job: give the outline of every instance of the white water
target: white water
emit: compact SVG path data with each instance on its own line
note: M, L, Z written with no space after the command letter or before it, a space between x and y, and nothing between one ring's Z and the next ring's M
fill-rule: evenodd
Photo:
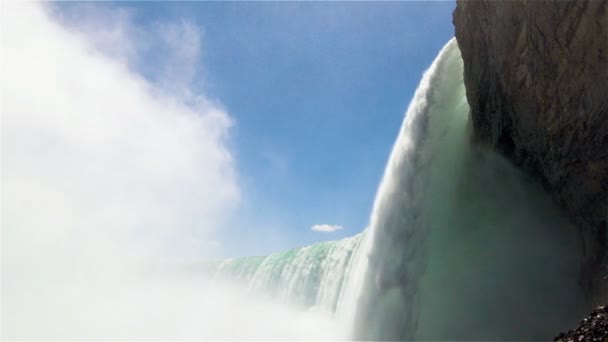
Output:
M515 340L550 339L561 329L577 322L583 300L578 286L577 249L575 232L540 188L499 156L474 145L470 140L469 113L462 77L463 65L455 39L445 46L424 76L409 107L377 194L371 218L369 240L360 248L365 255L356 272L356 315L353 326L353 338L374 340L451 339Z

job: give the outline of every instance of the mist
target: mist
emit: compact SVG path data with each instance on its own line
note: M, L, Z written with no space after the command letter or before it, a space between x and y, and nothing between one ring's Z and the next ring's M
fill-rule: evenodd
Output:
M221 105L191 88L200 36L197 27L182 22L159 25L164 43L185 30L195 49L181 50L167 56L155 83L133 72L131 62L138 45L128 40L129 32L116 32L111 38L120 56L106 53L99 39L82 33L92 31L85 21L81 30L69 30L57 23L52 6L34 3L6 3L3 16L2 169L2 337L8 339L64 340L69 339L158 339L311 338L328 321L318 313L298 313L281 304L256 299L232 285L209 280L201 270L189 270L180 266L215 256L222 244L215 237L241 202L241 193L228 132L234 121Z

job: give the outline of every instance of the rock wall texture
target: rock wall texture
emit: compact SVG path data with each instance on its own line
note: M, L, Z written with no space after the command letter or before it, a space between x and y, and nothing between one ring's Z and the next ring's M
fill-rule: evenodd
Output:
M453 15L456 36L464 62L464 78L476 139L483 143L490 144L543 183L584 234L584 265L588 274L597 274L605 250L608 208L608 1L459 1Z

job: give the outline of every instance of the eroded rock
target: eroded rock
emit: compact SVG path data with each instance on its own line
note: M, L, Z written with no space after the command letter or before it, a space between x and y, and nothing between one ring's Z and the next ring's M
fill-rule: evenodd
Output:
M608 204L608 1L459 1L453 16L457 39L464 62L464 78L476 139L481 143L490 144L543 183L580 229L585 252L583 258L583 285L591 292L606 285L598 285L606 275L602 264L605 256ZM606 294L605 288L599 292Z

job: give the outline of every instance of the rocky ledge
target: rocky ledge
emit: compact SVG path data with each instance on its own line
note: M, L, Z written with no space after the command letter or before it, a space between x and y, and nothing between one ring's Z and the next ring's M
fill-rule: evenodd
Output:
M594 310L589 317L583 319L575 329L570 330L566 333L562 333L555 337L554 341L566 342L593 341L601 341L603 342L608 341L608 306L601 306Z
M530 174L539 179L572 219L573 223L580 229L583 243L583 284L589 292L606 294L606 284L599 284L606 273L602 265L605 254L608 206L608 1L459 1L453 15L456 36L464 62L464 78L476 139L481 143L490 144Z

